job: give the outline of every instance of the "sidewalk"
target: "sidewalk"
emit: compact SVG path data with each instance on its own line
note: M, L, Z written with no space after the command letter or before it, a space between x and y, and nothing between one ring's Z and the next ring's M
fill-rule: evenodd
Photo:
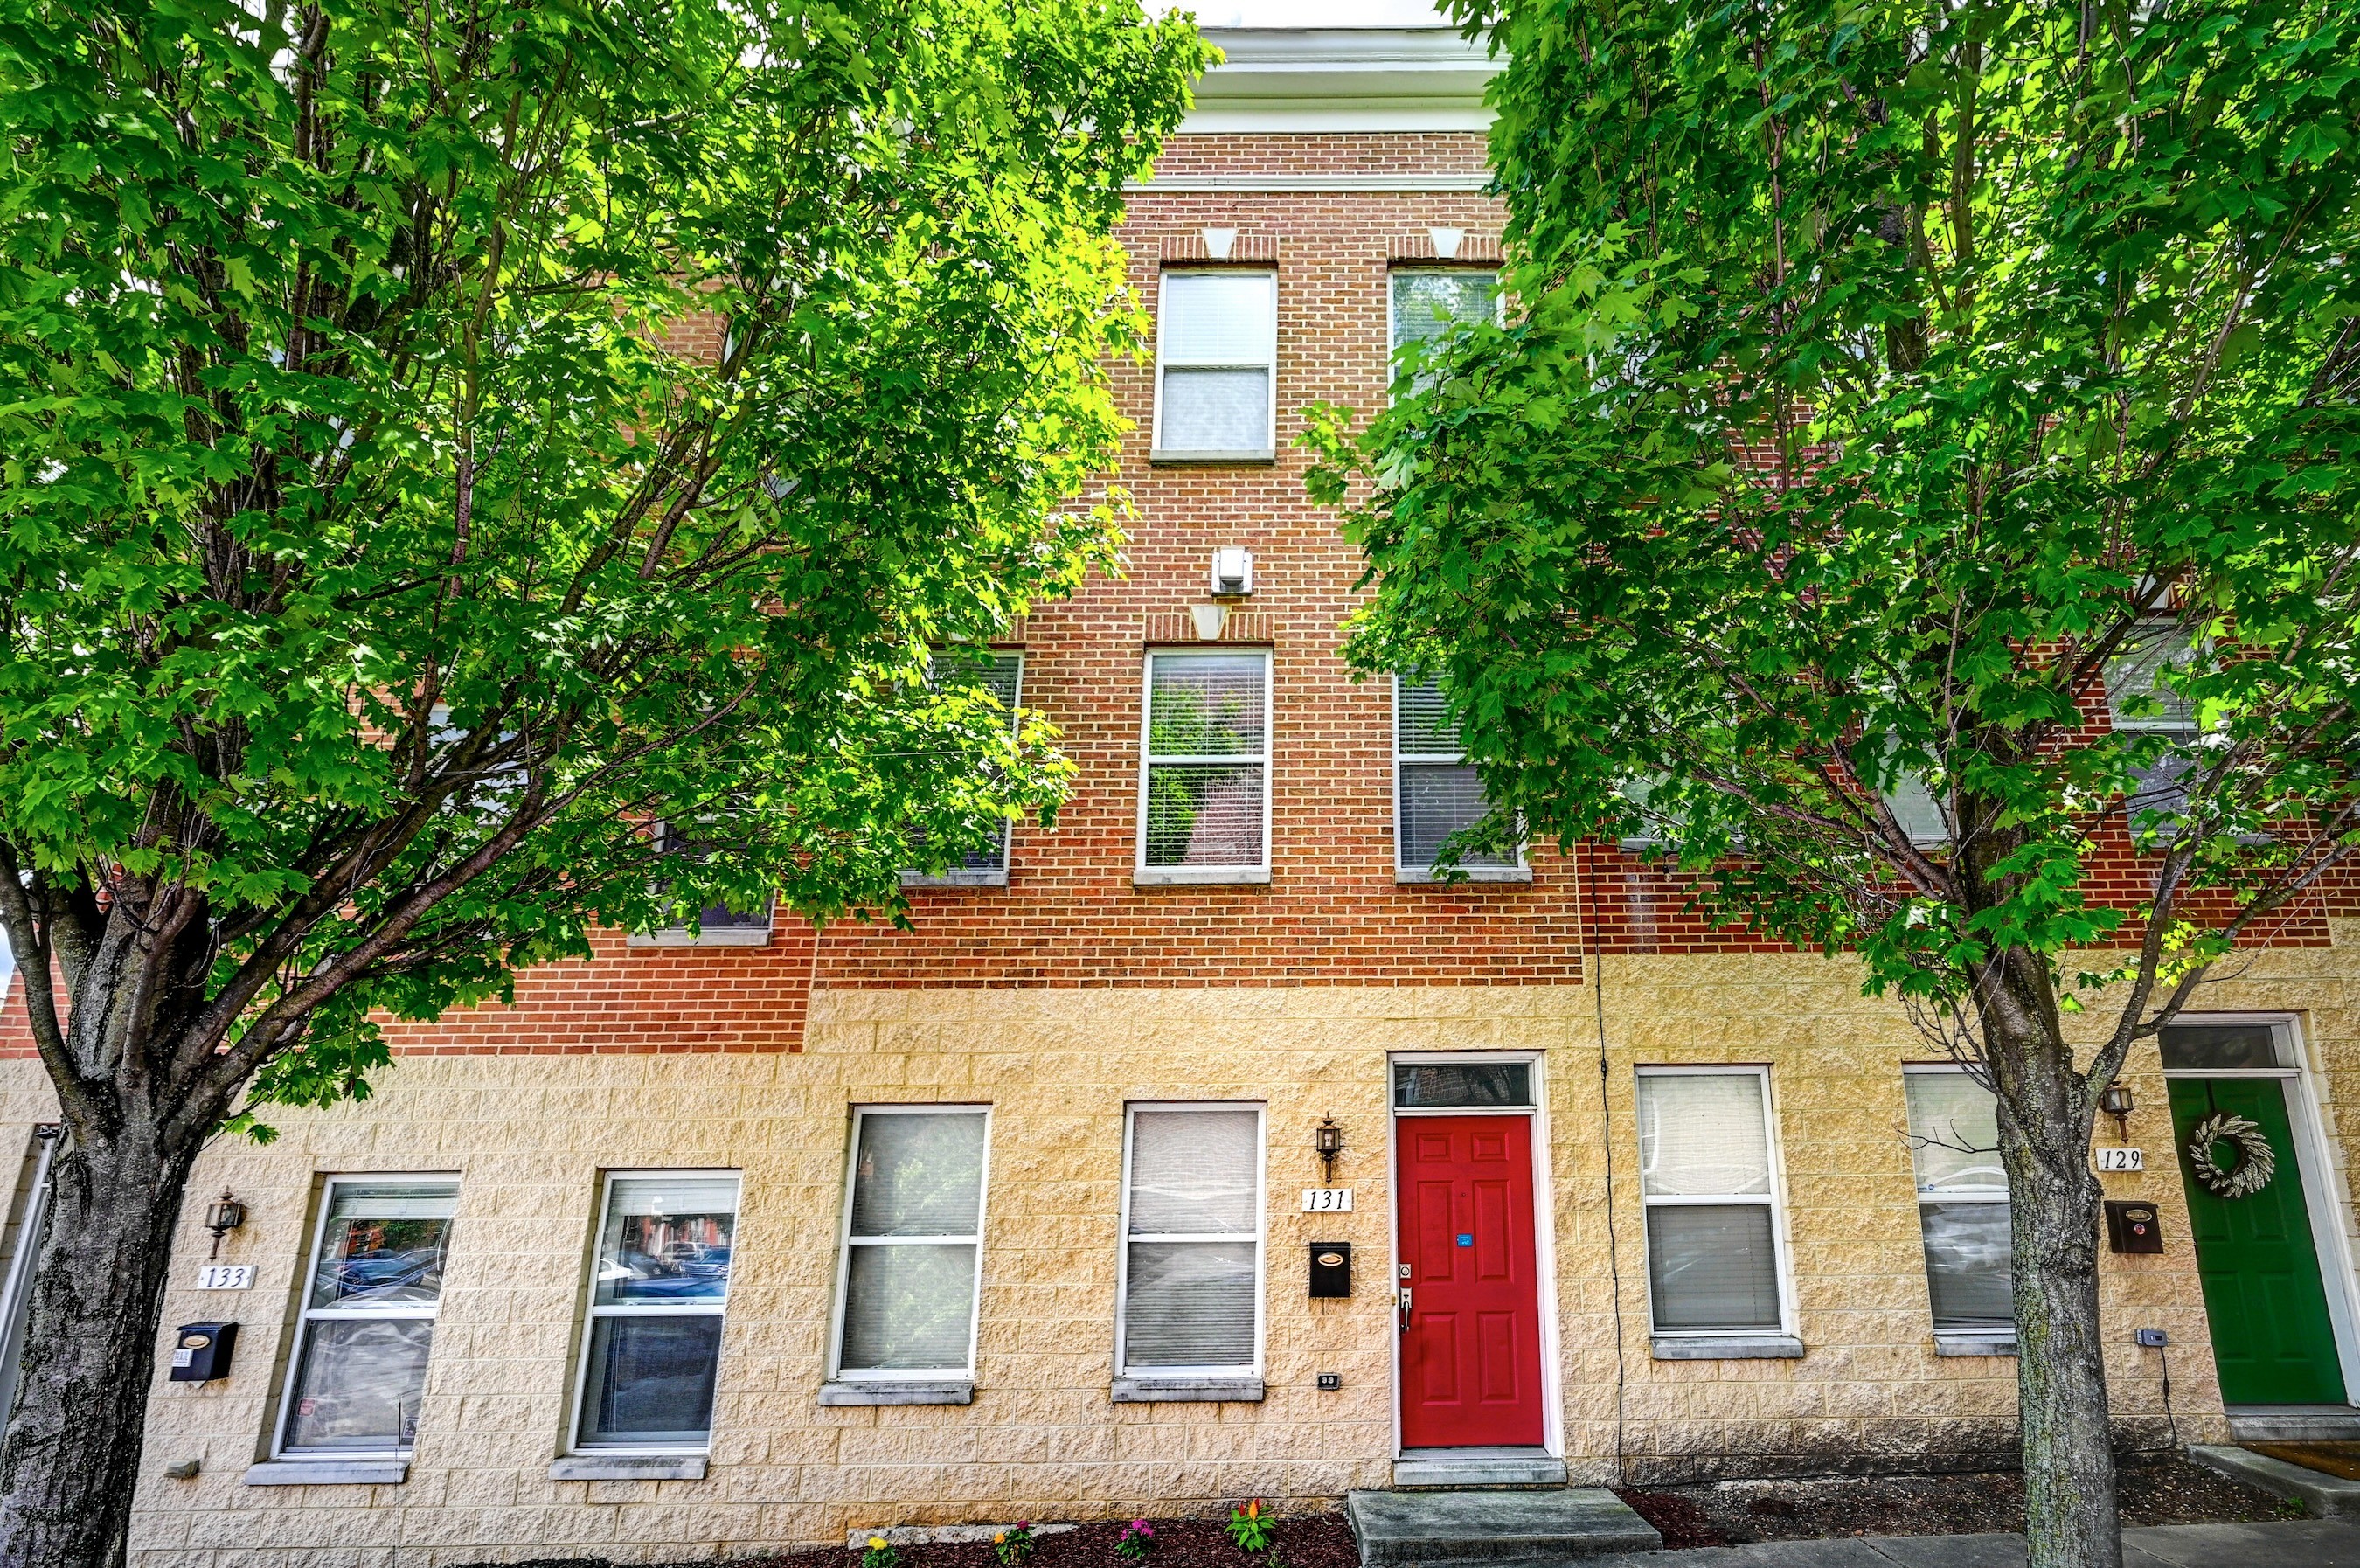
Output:
M2020 1535L1994 1533L1779 1541L1725 1548L1619 1554L1579 1560L1579 1568L2023 1568L2027 1556ZM2124 1532L2125 1568L2360 1568L2360 1523L2341 1519L2264 1523L2179 1525L2132 1529ZM1557 1568L1578 1568L1570 1561Z

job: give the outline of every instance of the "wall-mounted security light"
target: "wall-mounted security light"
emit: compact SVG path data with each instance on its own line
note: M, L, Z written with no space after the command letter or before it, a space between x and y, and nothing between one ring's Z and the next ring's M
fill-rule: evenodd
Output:
M1253 593L1253 560L1251 551L1242 547L1220 547L1213 552L1209 578L1210 592L1217 596L1244 596Z

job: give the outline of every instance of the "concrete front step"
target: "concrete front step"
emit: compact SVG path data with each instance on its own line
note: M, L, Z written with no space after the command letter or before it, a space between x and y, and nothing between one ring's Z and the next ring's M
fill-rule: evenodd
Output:
M1610 1491L1595 1487L1549 1489L1352 1491L1347 1498L1347 1514L1365 1568L1423 1568L1426 1565L1537 1563L1661 1549L1659 1532Z
M2192 1444L2186 1451L2193 1463L2279 1497L2301 1502L2313 1518L2335 1518L2360 1515L2360 1484L2237 1446Z
M1568 1478L1564 1462L1537 1447L1461 1447L1406 1450L1393 1465L1393 1489L1531 1486L1563 1486Z
M2311 1442L2360 1440L2360 1410L2350 1406L2228 1406L2225 1411L2234 1439L2240 1443L2257 1441Z

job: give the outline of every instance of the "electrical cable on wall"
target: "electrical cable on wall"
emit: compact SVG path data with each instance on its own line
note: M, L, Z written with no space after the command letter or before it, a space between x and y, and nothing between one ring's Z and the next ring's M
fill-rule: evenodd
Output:
M1596 1012L1601 1101L1601 1141L1605 1161L1605 1214L1616 1368L1614 1455L1619 1483L1627 1487L1630 1483L1625 1441L1627 1369L1618 1243L1614 1214L1613 1149L1607 1033L1597 911L1595 845L1583 845L1582 850L1586 884L1587 964Z

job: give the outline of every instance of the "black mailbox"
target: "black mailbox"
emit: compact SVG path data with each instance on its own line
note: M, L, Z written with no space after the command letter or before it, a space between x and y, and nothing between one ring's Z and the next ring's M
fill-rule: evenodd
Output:
M1315 1299L1346 1298L1350 1294L1350 1244L1337 1242L1314 1242L1310 1244L1309 1296Z
M229 1376L238 1324L233 1322L182 1324L176 1331L168 1381L206 1382Z
M2156 1205L2143 1201L2107 1200L2104 1208L2110 1250L2118 1254L2162 1254L2164 1248Z

